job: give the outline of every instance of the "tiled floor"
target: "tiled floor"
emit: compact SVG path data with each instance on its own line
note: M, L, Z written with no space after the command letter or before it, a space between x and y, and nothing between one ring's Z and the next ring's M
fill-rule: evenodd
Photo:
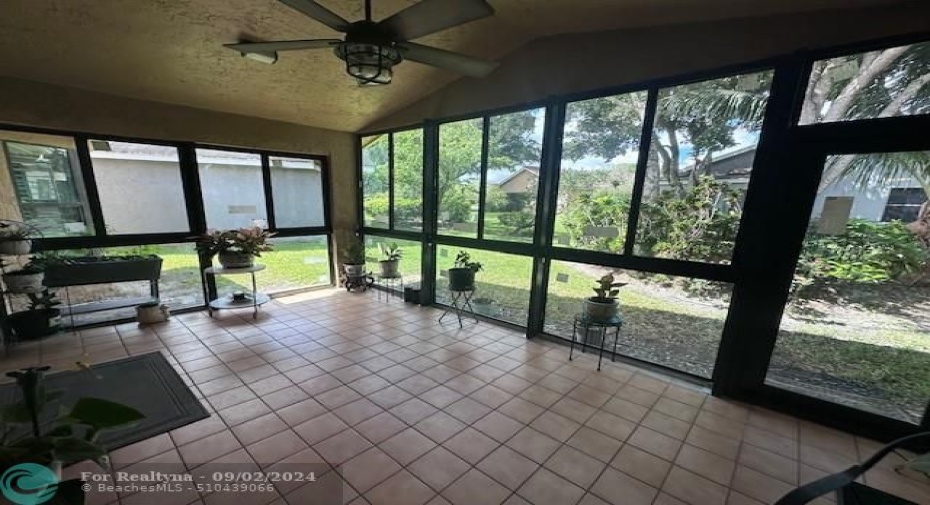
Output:
M208 419L113 452L114 465L121 468L142 461L174 463L192 469L212 461L245 462L266 468L282 462L341 464L346 504L493 504L744 505L770 503L795 486L867 458L879 444L776 413L710 397L700 389L626 365L609 363L598 373L589 354L569 363L567 347L523 338L520 334L484 323L459 328L454 324L438 325L438 310L377 302L374 295L327 290L276 300L253 322L246 312L223 312L215 321L200 313L178 316L167 324L143 328L132 324L94 329L17 347L5 368L42 362L66 368L86 354L93 363L159 350L165 354L214 415ZM921 503L930 503L930 487L925 482L893 473L894 456L868 474L867 483ZM235 503L312 503L311 485L286 484L269 500L243 495ZM174 503L220 503L216 494L174 496ZM146 502L142 493L119 497L126 504Z

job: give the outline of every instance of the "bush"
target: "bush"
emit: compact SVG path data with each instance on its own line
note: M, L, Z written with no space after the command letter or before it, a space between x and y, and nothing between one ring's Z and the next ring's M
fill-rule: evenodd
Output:
M686 189L682 197L672 191L666 191L649 201L643 201L641 208L637 244L641 254L684 260L718 263L730 260L741 216L741 193L726 183L707 176L701 178L694 187Z
M498 219L502 225L506 227L512 233L519 236L530 235L535 225L535 215L528 212L509 212L498 215ZM527 231L531 232L528 235Z
M816 233L816 222L811 223L798 263L792 289L793 296L805 296L812 291L834 282L878 283L892 281L904 274L917 271L927 266L930 257L930 253L917 237L900 221L882 223L853 218L847 223L845 235L824 235Z
M420 221L422 212L421 200L417 199L395 197L394 206L394 215L395 221ZM372 220L376 217L383 217L386 219L389 214L389 194L379 194L379 195L367 197L364 201L364 208L367 219Z
M593 246L599 250L611 252L622 252L627 219L630 206L630 195L609 191L600 191L593 194L580 194L565 206L565 212L563 222L571 237L574 244L579 245ZM617 238L593 237L585 237L585 229L590 226L616 226L621 230Z
M459 185L448 189L441 197L439 204L439 209L441 216L447 213L447 217L443 220L454 223L463 223L471 221L472 210L472 206L475 200L473 195L468 195L475 190L471 185Z
M509 203L507 194L498 185L488 185L485 201L486 211L493 212L503 212L509 210L508 207Z

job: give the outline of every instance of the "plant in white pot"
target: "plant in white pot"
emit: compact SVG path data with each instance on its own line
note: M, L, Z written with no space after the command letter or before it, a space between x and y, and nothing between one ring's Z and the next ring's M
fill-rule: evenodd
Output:
M380 273L382 277L389 278L398 277L399 273L398 267L399 262L403 255L403 252L396 243L386 244L380 242L379 247L383 258L379 261L380 269Z
M45 272L42 266L31 261L22 268L18 270L8 272L3 274L3 281L6 287L6 291L13 293L36 293L42 291Z
M31 230L26 226L22 224L14 222L0 222L0 255L24 255L29 253L32 245L31 236Z
M586 299L584 305L585 317L593 321L607 321L617 315L619 304L618 300L619 288L627 284L622 282L616 282L613 274L609 273L598 279L596 284L593 289L597 296Z
M454 262L453 268L448 269L449 289L452 291L468 291L474 289L475 274L483 269L483 265L480 262L472 261L470 255L465 251L459 251Z
M275 235L260 227L247 227L234 230L209 230L203 235L197 238L197 251L211 258L217 256L221 265L225 268L247 268L252 266L255 257L260 257L263 252L273 251L273 246L266 241Z

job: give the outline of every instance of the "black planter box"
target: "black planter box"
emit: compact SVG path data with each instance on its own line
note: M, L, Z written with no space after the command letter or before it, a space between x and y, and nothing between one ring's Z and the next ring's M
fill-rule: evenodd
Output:
M50 335L59 331L60 327L60 310L55 308L48 309L28 310L11 314L8 319L10 327L15 335L22 340L26 340L38 338Z
M405 287L403 296L404 302L414 303L415 304L421 304L421 291L419 287Z
M152 256L102 257L81 257L65 259L60 262L51 263L46 266L44 284L49 287L55 287L135 281L154 281L160 278L163 259L153 255Z

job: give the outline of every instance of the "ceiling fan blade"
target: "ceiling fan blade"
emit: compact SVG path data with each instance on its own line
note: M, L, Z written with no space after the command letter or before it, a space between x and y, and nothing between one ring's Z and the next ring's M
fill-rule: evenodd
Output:
M349 22L313 0L279 0L283 3L307 16L312 18L340 32L345 32L350 24Z
M224 44L225 47L244 53L265 53L285 51L309 49L328 48L343 41L337 39L315 39L311 40L273 41L267 42L245 42L229 44Z
M402 50L403 58L409 60L450 70L473 77L484 77L497 67L499 63L474 58L466 55L432 47L409 42L402 42L395 45Z
M401 40L411 40L494 14L494 9L484 0L423 0L383 20L378 24L387 28Z

